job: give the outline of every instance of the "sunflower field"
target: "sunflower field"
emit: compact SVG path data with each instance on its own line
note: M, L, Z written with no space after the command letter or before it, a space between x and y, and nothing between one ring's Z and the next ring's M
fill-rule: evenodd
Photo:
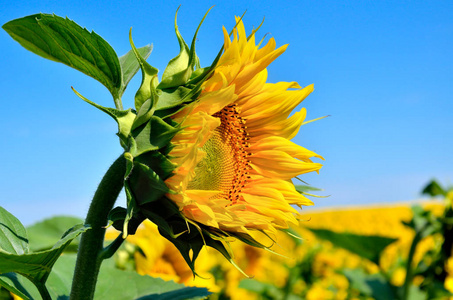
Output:
M278 236L278 243L269 251L238 242L231 242L236 267L227 261L219 252L204 248L199 255L195 267L196 277L176 247L160 235L157 226L146 220L137 230L136 234L129 236L110 261L110 270L138 273L191 287L205 288L211 293L207 299L402 299L450 299L453 292L453 257L447 257L443 251L451 251L451 242L448 249L448 239L444 237L444 232L451 232L451 202L453 198L453 190L446 191L434 181L424 190L428 195L445 197L417 203L343 208L339 209L320 209L303 213L306 220L300 222L300 226L291 228L289 235L282 233ZM32 242L32 250L46 249L58 239L63 225L77 224L79 218L55 217L27 227ZM77 238L63 253L66 263L72 263L79 241ZM116 238L119 232L110 227L106 236L107 242ZM2 299L22 299L2 289ZM408 261L411 265L408 284ZM402 297L407 285L406 298Z
M447 214L451 214L451 203L453 195L452 190L444 201L421 202L412 207L406 203L396 205L317 210L303 214L308 221L302 221L298 227L292 229L293 237L282 233L278 238L279 244L272 248L278 254L241 243L231 243L237 264L250 278L245 277L243 273L226 261L219 253L206 249L201 252L196 265L196 269L198 276L194 276L177 249L168 241L160 237L156 226L150 222L145 222L135 235L128 238L127 243L115 256L117 267L136 270L139 274L159 277L192 286L205 287L214 293L208 299L400 299L407 276L408 255L417 233L410 225L413 220L442 222ZM409 289L409 299L448 299L448 295L453 292L453 256L445 260L440 259L445 242L442 231L431 231L417 242L411 261L413 267ZM363 242L373 244L369 249ZM350 249L362 245L363 249ZM390 238L383 242L378 238ZM110 236L116 236L113 231Z

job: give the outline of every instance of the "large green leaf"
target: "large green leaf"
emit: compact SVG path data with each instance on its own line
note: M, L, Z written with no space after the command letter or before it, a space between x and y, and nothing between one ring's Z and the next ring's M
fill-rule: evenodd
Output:
M59 241L49 250L37 252L30 252L26 232L23 226L17 219L4 209L0 207L0 226L1 230L0 239L5 246L0 249L0 285L25 299L39 299L39 297L33 296L37 288L41 291L37 294L48 294L45 283L56 261L67 246L80 234L89 229L89 225L77 225L67 231ZM35 288L30 288L32 283L37 287Z
M97 283L94 299L111 299L120 300L143 299L169 299L173 300L184 299L202 299L210 294L205 288L187 287L182 284L178 284L172 281L165 281L159 278L155 278L148 276L143 276L131 271L123 271L115 268L106 261L101 267ZM46 285L52 298L60 300L67 299L69 294L74 270L75 266L76 256L72 254L64 254L55 264L52 272L47 281ZM22 277L17 279L19 283L27 287L27 281Z
M120 95L123 94L128 84L133 77L138 71L140 69L140 65L135 55L133 50L130 50L129 52L119 58L120 65L122 70L122 85L120 91ZM152 45L148 45L137 49L138 53L146 60L152 52Z
M7 31L10 36L28 50L43 57L54 61L63 63L88 75L102 83L110 91L114 98L118 97L122 82L121 67L117 55L111 46L101 37L94 32L90 32L67 18L63 18L52 14L45 14L41 13L13 20L3 25L3 29Z
M273 284L261 282L257 280L253 279L244 279L240 281L239 286L241 288L257 294L260 295L262 299L285 299L284 297L284 293Z
M25 300L34 299L40 299L40 294L36 287L33 284L33 283L21 275L14 273L6 273L4 274L0 274L0 286L4 287L11 292Z
M9 253L4 251L0 251L0 273L16 272L25 276L35 283L40 282L45 282L54 264L67 245L80 234L89 229L89 225L77 225L67 232L67 234L55 244L53 248L45 251L24 254L20 255Z
M389 245L397 240L397 239L379 236L372 236L360 235L348 233L340 233L328 230L322 229L307 228L315 234L318 238L330 241L335 246L343 248L364 258L368 259L374 263L379 264L379 258L382 251Z
M348 279L350 282L351 288L356 290L360 292L360 296L372 297L377 300L391 300L396 298L390 285L383 275L379 274L380 273L370 275L359 269L353 270L347 269L342 272Z
M32 251L37 251L46 250L52 248L65 232L67 228L71 228L76 225L83 223L82 219L76 217L64 216L57 216L42 221L27 227L27 231L29 238L29 246ZM64 250L67 251L76 251L78 243L78 237Z
M17 218L0 206L0 251L14 254L18 255L25 254L29 252L28 238L25 228Z

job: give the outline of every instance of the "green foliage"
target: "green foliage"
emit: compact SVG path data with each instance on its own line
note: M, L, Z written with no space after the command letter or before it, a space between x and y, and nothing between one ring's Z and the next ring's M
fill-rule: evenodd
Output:
M428 195L432 197L439 196L446 196L447 192L444 188L441 187L439 183L435 180L433 180L429 183L428 183L426 187L422 190L422 194L424 194Z
M1 253L9 253L19 255L29 253L28 237L25 229L18 219L11 214L2 207L0 207L0 247Z
M371 274L371 275L366 273L360 269L351 270L346 268L342 273L347 277L351 284L351 288L355 289L360 292L360 295L370 297L372 297L377 300L389 300L396 299L395 295L393 291L392 287L385 277L381 273Z
M307 228L315 234L318 238L330 241L335 246L343 248L347 250L371 261L375 263L375 264L379 264L379 258L383 250L389 245L397 240L397 239L379 236L371 236L359 235L348 233L339 233L332 231L323 229L319 229Z
M82 219L76 217L64 216L56 216L58 217L53 217L34 224L25 228L28 234L29 240L29 246L32 251L37 251L46 250L52 248L54 244L58 241L65 232L65 228L70 228L78 224L84 223ZM65 248L65 252L76 252L79 242L79 237L77 237Z
M255 293L260 295L261 299L276 300L300 300L304 299L295 295L291 295L286 297L283 291L278 288L274 285L269 283L264 283L257 280L251 279L245 279L240 282L239 287Z
M122 85L121 65L118 58L112 47L102 38L94 32L91 32L81 27L71 20L54 15L40 13L13 20L3 25L3 29L26 49L36 54L48 59L65 64L88 75L102 83L110 92L114 98L119 98Z
M78 235L89 229L89 225L77 225L68 230L56 244L51 249L35 252L30 252L27 234L24 227L17 219L0 206L0 227L3 233L0 237L0 274L11 273L17 273L29 279L38 289L41 295L45 298L48 293L45 284L53 266L64 250ZM14 276L11 274L3 276L0 280L0 284L9 290L15 292L21 292L22 296L26 295L25 291L18 290Z
M155 278L148 276L143 276L131 271L123 271L116 268L110 264L105 264L101 267L94 299L113 299L113 294L115 300L146 299L202 299L210 294L205 288L188 287L171 281L165 281L159 278ZM61 257L54 266L53 271L46 283L47 288L52 299L68 299L76 259L75 255L68 254ZM39 299L39 293L25 277L9 273L7 277L14 281L16 290L11 290L25 299ZM6 277L0 274L0 281Z

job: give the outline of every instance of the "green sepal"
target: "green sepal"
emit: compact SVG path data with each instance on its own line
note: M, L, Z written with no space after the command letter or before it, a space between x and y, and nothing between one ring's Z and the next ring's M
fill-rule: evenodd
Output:
M132 49L140 66L142 73L142 80L141 85L135 96L135 107L137 111L140 111L141 107L147 100L152 99L151 102L152 104L149 106L154 107L156 104L158 99L156 91L156 87L158 84L158 77L157 79L158 70L146 62L145 58L142 57L137 49L134 44L132 38L132 28L129 33L129 38Z
M206 78L208 74L212 72L213 68L213 67L209 66L211 67L200 68L196 69L192 74L190 79L187 83L187 85L195 85L199 83L202 80Z
M124 240L128 235L129 223L131 219L132 219L137 207L137 204L134 197L130 187L129 182L127 179L124 183L124 187L126 196L127 204L127 212L124 221L122 230Z
M112 226L117 230L122 232L124 229L124 225L128 212L126 208L120 207L116 207L110 211L108 217L110 227L111 226ZM146 219L136 214L129 219L128 220L127 229L127 233L131 235L134 235L139 225Z
M122 96L129 82L133 78L140 68L140 63L137 59L134 50L130 50L123 56L119 57L119 61L121 66L122 74L122 81L120 90L119 94ZM137 48L137 50L141 57L146 60L150 55L153 49L152 45L148 45L143 47Z
M160 234L175 245L192 271L194 275L197 275L195 269L195 261L204 245L209 246L217 250L241 272L246 276L248 276L237 266L233 260L233 254L226 239L230 237L227 233L215 228L202 225L188 219L183 216L174 202L166 197L162 197L159 201L149 203L140 208L140 212L147 218L157 225ZM241 238L249 240L250 244L258 245L258 242L250 242L254 239L248 235L248 238L242 236Z
M155 93L156 96L149 99L144 102L140 108L140 110L138 111L134 121L132 125L132 130L133 130L149 121L154 114L155 110L155 107L156 99L158 99L157 93Z
M232 235L232 236L249 245L258 248L267 249L270 248L266 246L257 241L251 236L249 234L238 232L237 232Z
M120 110L99 105L92 101L86 98L79 93L73 88L72 88L76 95L80 97L81 99L102 111L106 113L110 116L117 122L118 126L118 131L117 135L119 136L122 146L127 150L128 139L134 119L135 119L136 115L131 109L125 110Z
M180 51L177 56L170 60L162 76L162 80L158 87L160 89L169 88L182 85L186 83L190 77L190 76L194 68L190 68L190 51L188 46L185 42L180 33L178 29L177 22L177 15L179 8L178 6L175 16L175 30L178 41L180 47Z
M126 152L124 153L124 157L126 160L126 171L124 177L124 178L126 181L132 171L133 167L133 164L134 158L130 152ZM135 141L132 139L130 139L130 141Z
M133 171L129 176L128 181L128 188L137 205L143 205L147 203L156 201L162 197L167 193L170 193L170 191L160 176L149 167L141 163L134 161L134 167Z
M195 261L204 245L214 248L219 252L231 263L240 270L243 274L247 276L235 263L233 260L233 255L231 251L229 251L229 244L223 239L214 238L210 233L209 229L207 230L200 226L196 225L182 218L176 222L174 220L171 224L171 228L179 227L179 231L186 226L187 230L177 237L173 237L159 227L160 234L166 238L176 246L191 269L194 275L197 275L195 268ZM228 247L224 247L226 243Z
M159 101L156 106L156 110L163 110L181 105L187 100L187 96L191 91L192 90L183 86L178 86L180 87L174 88L164 89L159 96Z
M173 170L175 169L176 165L169 160L165 155L158 151L149 151L135 158L135 161L145 165L149 167L160 176L164 181L173 175Z
M145 205L141 208L141 213L155 224L169 236L173 239L177 238L188 231L188 227L174 226L170 225L169 220L182 220L183 218L178 208L175 203L166 197L162 197L160 201L149 203Z
M174 127L170 125L160 118L156 116L152 116L148 122L133 130L132 133L132 138L135 140L133 145L134 147L130 149L130 153L135 157L136 157L146 152L160 149L168 145L172 139L180 129Z
M161 83L158 86L159 89L163 89L175 87L183 85L187 83L190 79L195 68L199 68L199 60L195 52L195 44L198 32L204 20L212 7L206 12L206 13L202 19L194 35L190 49L182 37L178 29L177 22L177 11L175 15L175 30L179 45L180 45L180 53L174 58L170 61L165 70L163 74Z

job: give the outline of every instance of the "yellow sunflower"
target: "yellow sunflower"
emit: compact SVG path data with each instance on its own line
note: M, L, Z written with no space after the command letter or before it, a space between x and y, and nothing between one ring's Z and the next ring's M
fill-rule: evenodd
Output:
M267 235L273 235L277 229L286 229L291 224L297 224L298 211L292 206L313 205L311 201L296 191L291 178L305 173L319 170L323 165L311 161L311 157L323 157L290 141L296 135L306 116L305 108L289 116L293 109L303 101L313 90L313 85L302 88L295 82L266 83L267 75L266 67L286 50L287 45L277 48L273 38L262 48L256 45L254 31L248 38L242 22L238 17L232 41L224 27L224 51L215 68L212 76L203 83L201 94L198 98L172 117L174 122L180 124L183 129L172 138L171 143L173 147L169 154L170 159L176 166L172 176L164 181L171 192L166 196L177 204L182 214L190 220L227 233L242 233L250 235L257 231L263 232Z

